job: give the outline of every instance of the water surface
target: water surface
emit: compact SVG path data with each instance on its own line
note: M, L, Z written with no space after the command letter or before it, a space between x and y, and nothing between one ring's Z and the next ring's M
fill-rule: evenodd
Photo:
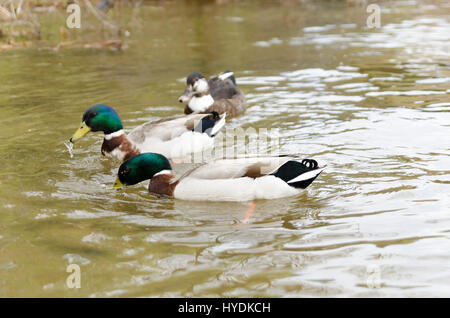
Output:
M182 296L192 297L407 296L450 296L450 196L450 34L449 5L444 1L383 1L381 29L367 29L365 8L325 1L306 4L251 2L223 4L148 3L139 10L137 22L129 24L128 50L116 51L80 48L48 49L57 44L57 30L44 33L45 43L29 49L0 52L0 297L37 297ZM245 114L229 122L229 127L279 128L281 151L326 160L330 166L307 190L295 197L269 201L256 201L256 209L247 224L242 224L249 203L191 202L149 196L144 185L116 193L110 191L118 165L100 155L101 134L90 134L77 145L72 159L62 143L77 129L83 111L92 104L105 103L117 109L127 130L149 120L181 113L177 98L184 90L182 79L193 69L212 76L226 69L233 70L250 106ZM81 265L82 287L76 290L66 288L66 267L70 262ZM86 42L110 39L108 33L98 34L88 28L70 36Z

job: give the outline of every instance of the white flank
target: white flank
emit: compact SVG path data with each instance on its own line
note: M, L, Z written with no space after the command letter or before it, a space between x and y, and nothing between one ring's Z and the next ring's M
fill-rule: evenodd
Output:
M170 159L175 158L182 158L192 153L202 152L202 151L213 148L214 143L214 139L203 133L188 131L177 137L170 140L164 141L157 138L146 138L144 143L138 146L141 153L150 152L158 153L163 155Z
M124 134L125 133L123 129L120 130L110 134L105 134L104 138L107 140L111 140L112 138L117 137Z
M214 100L210 94L199 97L194 96L189 102L188 105L190 109L194 112L202 112L204 111L211 106L214 102Z
M229 72L221 74L218 76L219 79L224 80L234 75L234 73L232 72Z
M174 196L176 199L199 201L248 201L256 199L273 199L296 195L301 191L290 186L280 179L274 176L267 176L255 179L247 177L232 179L207 179L187 178L181 179L180 183L175 187Z

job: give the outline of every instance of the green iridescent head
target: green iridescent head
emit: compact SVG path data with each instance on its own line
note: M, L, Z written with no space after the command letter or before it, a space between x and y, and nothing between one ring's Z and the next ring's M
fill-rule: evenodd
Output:
M148 179L150 179L156 174L164 170L172 170L169 160L164 156L160 154L154 153L143 153L125 161L120 167L118 172L118 176L114 185L115 188L119 187L123 185L133 185Z
M74 134L70 140L71 142L75 142L77 140L81 138L90 131L96 132L101 131L106 134L110 134L117 131L123 129L122 123L119 116L116 111L112 108L106 105L101 104L97 104L88 108L84 113L82 118L82 122L79 128Z
M97 104L87 109L83 115L82 121L85 122L88 127L90 127L92 132L101 131L105 133L105 134L109 134L117 131L123 129L122 123L119 116L116 111L112 108L106 105L101 104Z

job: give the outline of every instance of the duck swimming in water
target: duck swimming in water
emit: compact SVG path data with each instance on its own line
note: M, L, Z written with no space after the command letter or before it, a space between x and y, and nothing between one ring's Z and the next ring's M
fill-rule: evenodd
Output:
M268 156L254 157L241 157L229 159L221 159L203 164L189 171L180 177L176 177L168 160L165 156L155 153L143 153L122 163L119 169L117 178L113 188L120 188L124 185L134 185L150 178L149 192L157 195L173 197L178 199L200 201L247 201L257 199L275 199L295 195L310 185L325 168L325 164L319 165L316 160L302 159L297 155Z
M226 71L217 76L213 77L208 80L204 77L202 73L196 71L189 74L186 81L186 88L184 94L179 98L179 102L186 103L184 110L185 114L196 113L206 113L214 111L220 114L226 113L230 116L235 116L244 112L247 107L247 102L242 92L237 87L233 72Z
M207 114L201 114L181 115L148 122L135 128L127 135L123 129L122 123L116 111L111 107L102 104L98 104L88 108L84 113L82 118L82 122L78 129L70 139L70 143L74 143L91 131L94 132L100 131L104 133L104 138L101 150L102 154L111 156L121 161L126 160L144 152L158 152L171 159L182 158L190 154L204 151L213 147L215 136L225 124L226 114L220 115L215 112Z

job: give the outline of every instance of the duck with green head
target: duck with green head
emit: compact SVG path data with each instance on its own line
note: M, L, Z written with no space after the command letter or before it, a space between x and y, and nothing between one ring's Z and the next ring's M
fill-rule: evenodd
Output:
M84 112L80 126L70 139L71 144L76 142L90 132L104 132L104 138L101 150L103 155L108 155L123 161L144 152L158 152L169 158L182 158L192 153L200 152L213 147L214 139L215 136L225 124L225 114L220 116L216 113L204 114L194 114L186 116L181 115L148 122L135 128L126 136L120 117L112 107L102 104L98 104L90 107Z
M295 195L310 185L324 169L326 165L315 160L303 159L296 155L269 156L255 157L241 157L229 159L220 159L203 164L189 171L180 177L176 177L168 160L165 156L155 153L143 153L123 162L118 171L118 175L113 188L120 188L125 185L130 186L141 182L150 179L149 192L158 195L162 195L185 200L206 201L247 201L257 199L273 199Z

